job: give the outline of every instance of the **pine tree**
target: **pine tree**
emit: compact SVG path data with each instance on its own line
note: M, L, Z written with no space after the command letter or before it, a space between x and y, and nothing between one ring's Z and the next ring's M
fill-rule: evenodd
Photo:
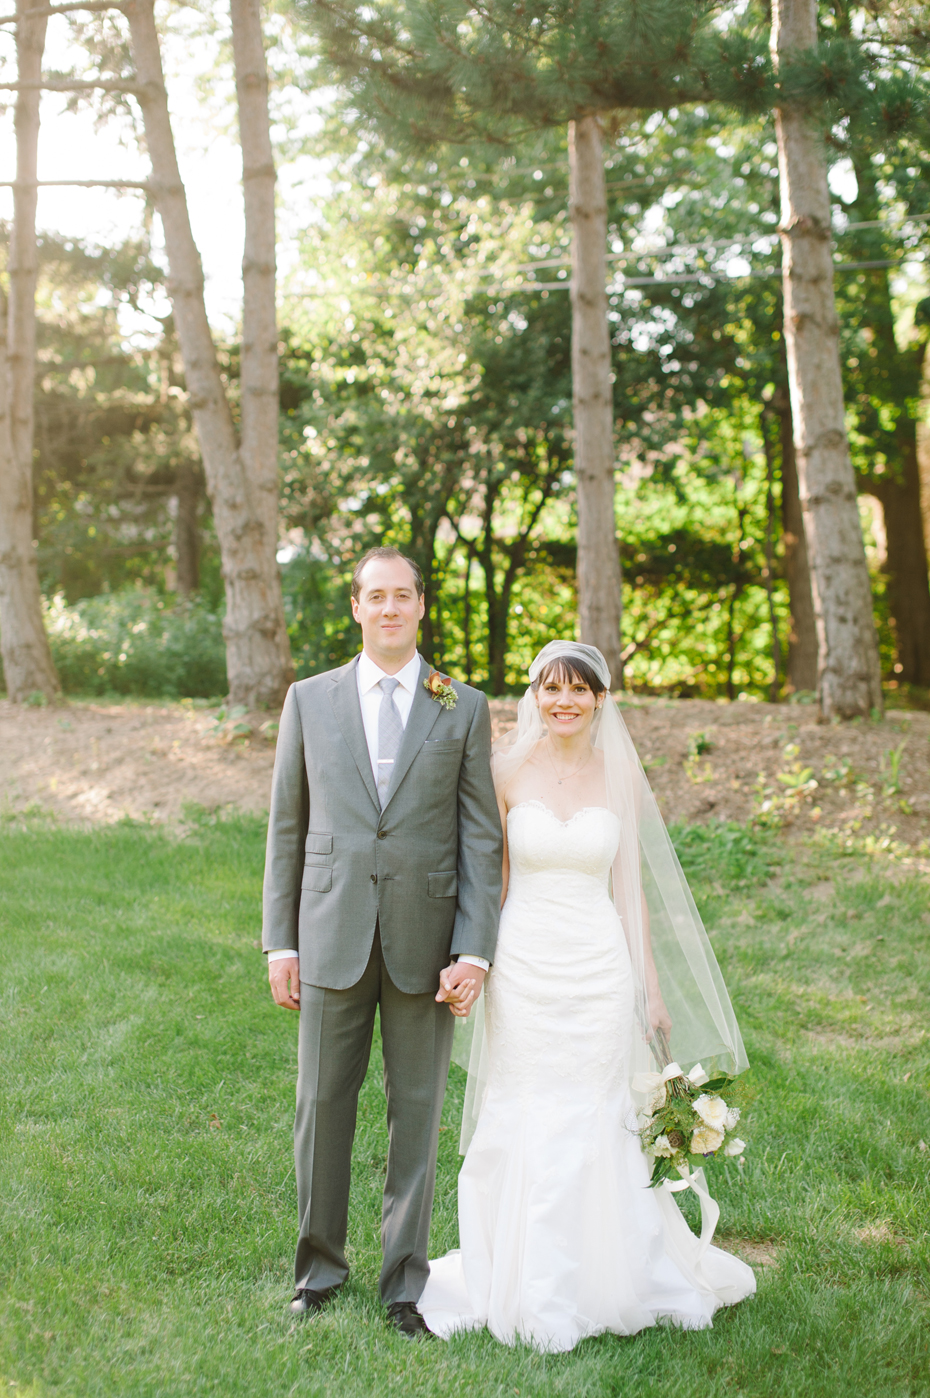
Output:
M713 7L693 0L573 0L528 4L513 0L494 0L477 10L468 4L415 0L375 7L341 0L298 0L298 9L319 34L331 67L348 87L352 105L375 120L389 136L420 145L462 140L507 143L534 129L568 128L570 207L573 236L572 284L575 457L578 554L577 579L581 636L604 652L616 684L622 679L620 561L614 512L613 400L606 293L607 204L602 153L603 122L615 113L651 111L716 96L751 95L760 84L753 67L765 59L740 42L722 40L711 25Z
M535 129L568 125L572 189L585 195L572 199L575 404L579 607L585 639L599 645L619 674L619 566L612 510L604 510L613 486L612 411L608 356L603 353L605 330L593 328L605 311L603 260L607 228L602 169L598 180L599 124L619 113L643 113L700 101L721 101L744 110L777 107L782 132L791 129L794 154L806 140L804 159L826 191L826 159L810 120L811 106L881 105L869 49L851 42L818 53L816 23L772 44L778 80L765 50L764 26L737 31L712 23L721 7L687 0L556 0L552 3L494 0L477 10L466 3L402 0L376 6L343 0L297 0L298 7L317 31L331 68L348 87L350 103L396 139L425 144L477 138L502 143ZM822 703L827 714L862 714L881 704L880 679L868 576L842 419L842 392L836 336L820 335L809 361L825 355L821 369L834 388L829 400L799 389L800 360L788 349L799 475L809 528L807 543L817 611ZM808 489L809 443L840 432L834 486L844 472L840 503L832 503L831 528L816 525L827 518ZM832 306L832 272L828 231L818 275ZM774 15L776 30L788 7L815 11L816 0L783 0ZM785 275L798 295L798 257ZM800 224L786 238L786 255ZM784 160L783 183L793 161Z
M825 717L854 717L882 707L881 679L869 577L858 512L856 485L847 441L831 244L831 219L826 150L808 109L798 100L781 103L775 110L782 195L781 230L783 251L784 319L796 458L818 638L818 692ZM817 51L817 0L773 0L772 51L778 73L791 59Z
M222 553L227 609L224 623L231 701L249 706L280 702L293 676L276 555L277 541L277 348L274 297L274 173L268 129L267 84L257 2L237 0L231 6L246 198L241 425L238 435L206 313L202 262L191 231L185 191L179 173L152 0L128 0L125 6L157 208L162 221L170 271L169 292Z

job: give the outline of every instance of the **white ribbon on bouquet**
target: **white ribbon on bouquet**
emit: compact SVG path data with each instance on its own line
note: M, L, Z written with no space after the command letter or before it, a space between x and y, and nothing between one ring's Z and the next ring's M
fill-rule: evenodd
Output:
M659 1188L673 1194L690 1188L698 1196L701 1212L701 1228L698 1260L710 1245L720 1214L719 1206L709 1193L703 1169L693 1170L686 1164L679 1168L680 1179L676 1181L666 1179ZM708 1082L708 1075L699 1062L686 1074L677 1062L671 1062L660 1072L640 1072L634 1078L632 1084L635 1091L646 1095L655 1094L665 1083L680 1076L696 1088Z

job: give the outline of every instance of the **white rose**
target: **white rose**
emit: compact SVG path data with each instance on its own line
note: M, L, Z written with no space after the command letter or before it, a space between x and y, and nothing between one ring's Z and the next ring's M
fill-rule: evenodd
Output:
M714 1095L703 1094L693 1102L693 1109L706 1125L717 1130L723 1129L727 1120L728 1110L727 1105L721 1097Z
M727 1156L736 1156L741 1154L746 1148L746 1143L737 1137L727 1143L724 1153Z
M716 1151L724 1142L724 1132L711 1126L706 1125L693 1130L690 1149L693 1154L710 1154Z
M740 1109L736 1108L730 1108L726 1115L725 1126L728 1131L734 1129L740 1118Z
M669 1158L675 1153L673 1148L670 1144L667 1136L663 1134L656 1138L651 1147L651 1152L655 1157Z

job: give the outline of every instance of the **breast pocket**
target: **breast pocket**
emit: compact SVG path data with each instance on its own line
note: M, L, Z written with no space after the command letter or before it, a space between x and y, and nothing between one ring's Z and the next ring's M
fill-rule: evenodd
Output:
M450 756L461 755L464 745L464 739L440 739L438 740L426 740L421 750L422 754L428 756Z

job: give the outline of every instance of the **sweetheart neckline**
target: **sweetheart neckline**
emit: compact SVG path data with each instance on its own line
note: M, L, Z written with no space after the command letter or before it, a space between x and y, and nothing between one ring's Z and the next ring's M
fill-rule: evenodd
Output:
M601 806L587 806L580 808L566 821L560 820L553 810L537 799L530 799L516 804L508 810L508 815L522 808L531 807L539 809L547 813L561 826L566 827L580 816L590 811L602 811L613 815L609 808Z

